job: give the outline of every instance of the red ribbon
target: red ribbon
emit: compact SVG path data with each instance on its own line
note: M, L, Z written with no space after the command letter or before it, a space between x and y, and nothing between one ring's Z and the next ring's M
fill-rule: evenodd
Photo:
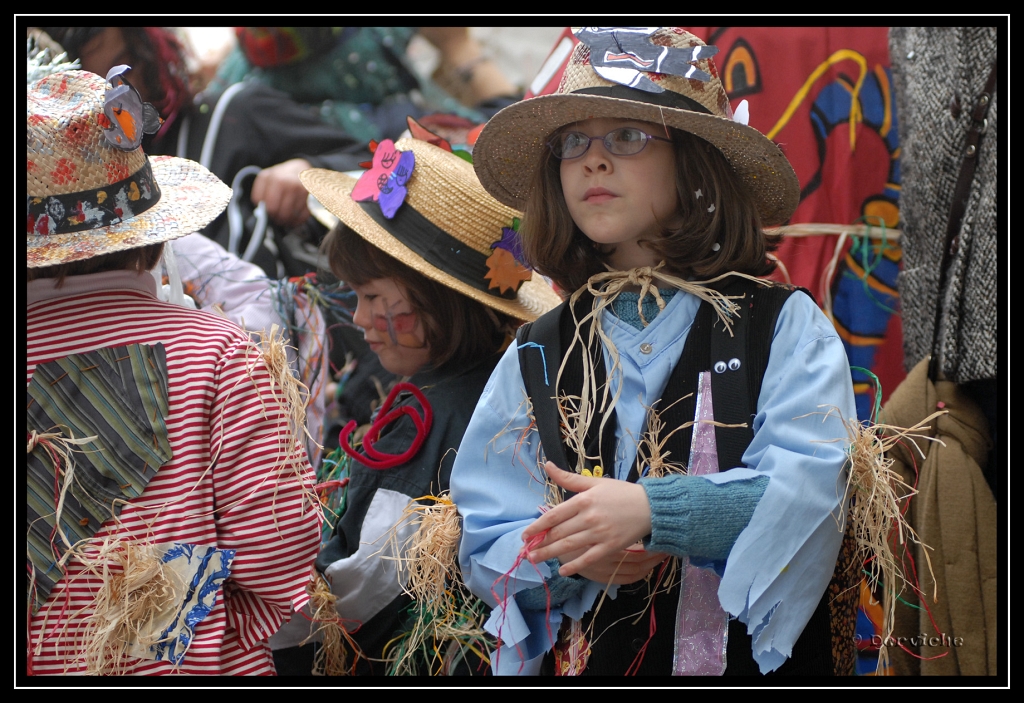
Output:
M432 422L432 408L422 392L413 384L404 382L395 384L362 441L363 454L356 451L349 443L349 438L358 425L353 419L339 433L339 444L345 453L370 468L380 470L391 468L407 462L418 452L431 428ZM412 420L416 428L416 435L410 447L400 454L389 454L377 451L373 445L379 440L382 430L391 423L399 419L403 415L408 415ZM409 391L419 402L423 409L422 416L414 407L406 405L391 409L396 396L402 391Z

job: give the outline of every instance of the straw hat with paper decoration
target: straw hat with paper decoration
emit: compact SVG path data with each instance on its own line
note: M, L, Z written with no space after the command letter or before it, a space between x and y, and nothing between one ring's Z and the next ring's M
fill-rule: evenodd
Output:
M765 225L785 223L799 204L799 183L795 172L778 146L757 130L747 125L745 111L734 114L712 58L719 50L681 28L631 27L603 28L586 27L572 29L579 42L573 48L555 93L532 97L506 107L490 119L479 136L474 151L474 166L482 184L493 196L510 207L524 208L530 181L553 132L566 125L593 118L614 118L640 120L690 132L718 148L750 191Z
M207 169L190 160L167 156L147 157L140 146L143 134L157 130L161 121L152 105L145 104L123 76L130 68L123 65L112 68L105 79L87 71L73 70L54 73L27 85L27 264L29 268L52 266L167 241L195 232L213 220L226 207L232 191Z
M324 208L373 245L422 274L496 310L523 321L530 321L561 303L561 299L540 275L529 270L522 262L517 229L521 213L494 200L480 184L470 163L449 149L419 139L407 138L394 142L387 139L376 145L371 167L359 177L325 169L310 169L299 174L303 185Z

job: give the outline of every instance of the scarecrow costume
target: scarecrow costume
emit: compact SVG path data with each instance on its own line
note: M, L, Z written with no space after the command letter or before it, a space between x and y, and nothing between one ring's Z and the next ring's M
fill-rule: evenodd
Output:
M398 385L375 415L360 447L351 433L354 420L342 432L340 442L351 459L344 510L315 563L335 596L337 624L346 630L344 646L349 650L339 673L372 674L486 674L488 667L483 603L464 590L455 560L459 532L456 508L448 496L449 479L455 454L476 403L500 355L495 354L462 368L426 367ZM373 165L359 180L342 173L313 168L300 176L310 193L332 214L369 243L427 277L516 320L532 320L561 301L547 283L517 262L511 248L518 212L493 200L479 184L470 163L446 149L416 138L388 141L378 144ZM326 650L329 631L321 617L319 635ZM390 176L383 164L393 164ZM398 190L400 198L388 200Z
M494 608L486 629L502 642L491 658L497 674L624 675L842 674L852 672L855 591L838 582L860 578L846 539L846 420L856 417L848 360L835 329L805 292L732 273L706 283L676 279L657 266L595 275L563 305L520 330L516 347L506 350L470 421L452 472L452 494L464 518L460 562L466 584ZM475 146L475 168L486 189L509 206L523 207L534 168L550 134L568 123L602 117L641 120L692 132L720 150L753 196L764 224L783 223L798 203L799 183L779 147L734 116L711 56L717 51L679 28L582 29L557 91L507 107L486 125ZM557 562L531 564L524 558L521 532L539 516L550 491L542 468L545 458L567 470L642 483L649 497L654 531L643 541L646 550L673 555L649 579L618 587L557 574ZM561 424L545 420L553 411Z
M206 674L211 675L274 674L268 640L292 610L309 600L305 588L318 544L321 514L312 492L312 471L300 442L301 413L280 348L256 346L245 332L221 316L160 300L152 273L120 269L28 281L27 328L28 453L27 474L27 645L29 674ZM224 210L231 190L199 164L175 157L147 157L138 144L153 127L154 114L123 77L126 66L118 66L105 78L78 69L54 73L28 84L27 263L30 270L63 265L169 241L198 230Z

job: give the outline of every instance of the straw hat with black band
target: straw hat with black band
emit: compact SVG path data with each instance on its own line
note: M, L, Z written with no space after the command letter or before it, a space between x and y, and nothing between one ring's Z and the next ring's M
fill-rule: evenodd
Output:
M122 76L126 66L111 68L112 83L90 72L75 70L54 73L27 86L27 267L32 268L52 266L168 241L195 232L213 220L227 206L232 190L201 165L190 160L167 156L148 157L139 145L149 109Z
M581 42L574 47L556 93L526 99L503 109L488 121L474 147L474 166L482 184L498 201L520 209L525 206L530 180L553 132L568 124L593 118L614 118L640 120L687 131L711 143L721 151L755 199L764 226L785 223L799 204L800 186L794 170L778 146L755 129L734 118L727 95L711 57L718 51L681 28L573 28Z
M403 202L389 219L377 201L353 201L352 194L358 180L344 173L323 169L311 169L300 173L300 180L310 193L331 213L373 245L424 275L492 308L522 321L530 321L559 304L562 300L540 275L524 270L508 251L498 252L510 241L510 229L521 213L494 200L481 186L471 164L453 153L419 139L401 139L394 145L398 152L411 151L415 158L413 170L406 183L407 193ZM520 274L508 276L512 264Z

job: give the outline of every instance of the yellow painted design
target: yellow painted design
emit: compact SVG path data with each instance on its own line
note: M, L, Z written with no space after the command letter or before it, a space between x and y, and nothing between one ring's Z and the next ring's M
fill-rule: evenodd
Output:
M600 465L596 465L593 470L593 475L597 478L602 478L603 476L603 470L601 466Z
M591 477L593 476L592 472L588 469L584 468L581 470L581 474L585 476Z
M891 87L884 69L881 65L876 65L874 72L882 93L884 110L882 123L879 129L879 135L885 138L892 126L892 117L890 101L891 99Z
M130 186L128 191L129 199L133 201L137 201L141 197L139 189L136 182L133 181Z
M876 200L868 203L864 206L864 214L865 218L884 222L887 228L897 228L899 219L899 210L897 205L888 201L880 200Z
M106 192L104 191L99 191L97 194L97 201L100 205L101 204L106 200L107 196Z
M858 78L851 92L851 106L849 118L850 144L851 152L855 147L856 126L862 119L858 98L867 70L867 62L863 55L855 51L844 49L835 52L814 70L793 98L783 115L766 136L771 140L783 129L797 109L807 96L814 83L833 65L845 60L852 60L857 63L860 68Z

